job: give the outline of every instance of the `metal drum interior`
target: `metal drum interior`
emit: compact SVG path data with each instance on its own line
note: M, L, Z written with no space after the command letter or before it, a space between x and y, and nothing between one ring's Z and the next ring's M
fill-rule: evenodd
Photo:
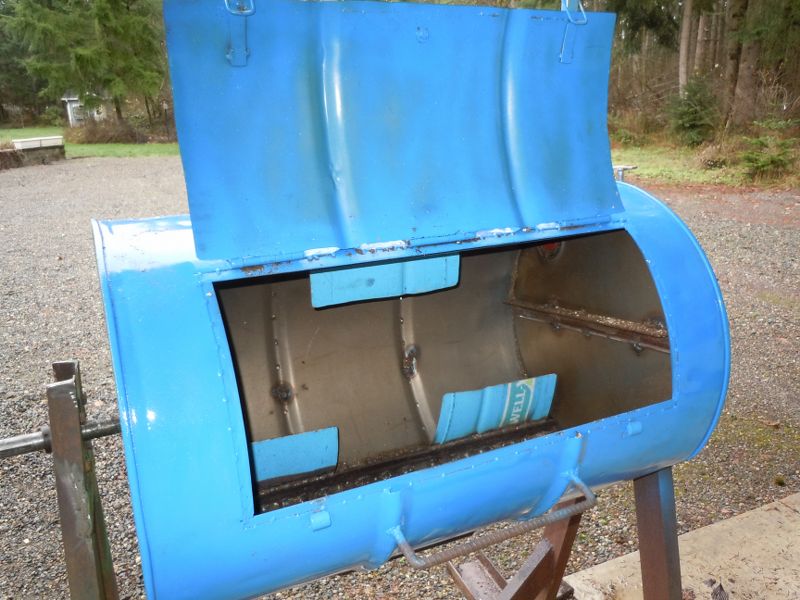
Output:
M253 471L257 494L256 510L264 511L307 500L547 433L616 415L671 398L669 342L660 299L641 253L626 231L618 231L547 242L462 253L459 284L449 289L423 294L314 309L308 273L219 284L216 289L230 340L250 443L336 427L339 455L324 469L288 475L292 467L277 469L281 476L259 480L256 467ZM433 443L444 394L477 389L552 373L558 377L551 409L544 419L514 425L443 444Z

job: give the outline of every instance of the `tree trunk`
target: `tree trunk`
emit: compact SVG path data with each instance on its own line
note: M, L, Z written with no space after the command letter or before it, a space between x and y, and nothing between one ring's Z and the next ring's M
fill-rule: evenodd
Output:
M117 121L122 122L123 120L123 116L122 111L121 102L120 98L115 96L113 100Z
M680 32L679 65L679 91L682 94L688 81L690 65L690 56L693 4L693 0L684 0Z
M726 34L727 46L725 54L725 65L723 89L723 104L726 127L729 120L733 104L734 95L736 90L742 49L742 43L741 36L745 21L748 5L748 0L731 0L730 9L726 26Z
M800 112L800 78L800 61L797 57L797 43L800 21L800 6L790 0L786 0L784 4L783 21L791 26L791 32L787 38L782 58L774 68L776 72L780 74L781 82L786 88L789 93L784 105L784 113L787 118L797 117Z
M736 86L728 123L726 125L726 129L731 127L739 129L749 126L757 117L758 73L758 62L761 50L759 40L749 40L743 44L739 64L739 69Z
M711 57L712 67L715 72L721 67L723 60L723 50L725 46L725 37L724 33L725 17L725 12L724 5L718 2L715 8L715 12L713 16L713 56Z
M148 118L149 127L152 129L153 125L153 116L148 97L145 94L144 99L144 101Z
M636 92L638 93L647 88L649 72L648 65L648 61L651 55L652 40L653 36L650 30L645 30L643 33L643 37L640 55L641 64L640 69L640 80L637 84Z
M694 67L694 74L699 75L705 75L709 70L709 60L712 30L712 17L707 13L703 12L699 18Z
M689 45L688 72L689 79L695 72L696 66L696 54L698 42L699 30L699 17L697 14L693 14L692 18L690 35L689 40Z

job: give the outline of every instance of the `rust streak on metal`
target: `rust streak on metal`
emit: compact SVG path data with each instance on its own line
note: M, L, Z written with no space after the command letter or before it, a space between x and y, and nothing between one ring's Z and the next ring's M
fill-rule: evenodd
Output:
M656 323L640 322L622 319L606 315L593 314L581 309L572 309L549 304L530 304L512 300L507 303L520 310L520 317L545 322L582 332L589 335L596 335L668 353L670 346L667 328L662 324Z
M250 266L242 267L241 270L244 273L250 275L255 274L259 274L264 272L265 268L263 265L258 265L256 266Z
M555 422L551 419L540 421L474 435L435 446L421 446L417 448L388 452L362 464L339 464L336 472L315 476L304 475L295 481L277 483L273 480L257 482L258 500L264 512L361 486L388 478L445 463L556 431Z
M404 240L405 245L376 248L342 248L338 251L344 257L375 255L379 252L384 253L391 253L405 250L412 251L418 254L432 252L443 247L447 252L453 246L481 243L491 239L502 239L508 237L513 237L518 233L526 234L537 231L536 227L524 226L517 232L499 236L479 237L475 236L453 240L443 241L430 241L420 242L416 239ZM592 227L608 225L612 222L599 221L591 223L566 225L542 232L550 235L537 239L524 239L517 242L504 242L496 245L527 244L533 244L556 240L564 237L563 232L575 232L588 231ZM271 273L282 270L288 265L298 263L297 258L269 261L269 271L266 270L266 265L234 267L247 274L262 273ZM304 257L305 262L316 260L320 257ZM479 250L483 248L469 248L469 250ZM286 272L292 272L300 269L292 269Z

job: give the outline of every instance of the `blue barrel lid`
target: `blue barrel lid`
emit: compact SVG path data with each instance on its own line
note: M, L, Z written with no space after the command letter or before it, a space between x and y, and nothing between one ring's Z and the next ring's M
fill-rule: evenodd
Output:
M598 12L577 19L575 13L489 7L348 1L330 2L287 0L165 0L165 13L177 127L186 179L196 252L199 258L284 260L316 252L396 246L474 238L485 232L600 222L622 209L613 177L606 124L607 86L614 16Z

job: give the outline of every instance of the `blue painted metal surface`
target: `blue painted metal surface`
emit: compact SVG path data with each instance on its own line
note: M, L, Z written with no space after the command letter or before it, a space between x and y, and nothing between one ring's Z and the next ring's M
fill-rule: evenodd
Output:
M608 71L614 16L595 12L583 26L575 13L458 6L370 2L310 2L283 0L256 3L255 13L246 17L232 15L221 1L166 0L164 7L177 124L198 256L206 259L254 257L290 259L312 249L351 248L375 249L369 245L460 239L468 232L522 227L549 222L577 222L621 210L610 169L610 151L605 127ZM246 20L246 65L232 68L228 54L243 55L240 30Z
M551 374L488 387L481 390L473 390L446 394L443 399L435 436L435 443L443 443L478 433L483 433L500 428L545 418L550 411L556 384L557 374Z
M398 525L414 546L446 538L500 519L541 513L558 499L573 471L592 487L629 479L688 458L701 449L717 420L726 389L729 364L729 339L722 299L707 260L687 228L657 200L630 185L619 184L625 213L608 223L576 229L518 232L505 238L489 237L441 246L444 252L622 228L629 232L645 256L662 299L670 334L673 396L665 402L447 464L255 517L242 406L212 282L242 277L245 273L220 261L202 261L195 257L190 220L184 217L95 224L97 248L119 395L127 462L146 585L152 598L247 598L358 565L375 567L387 560L395 548L389 529ZM340 253L326 257L270 264L264 271L281 273L347 264L361 255ZM388 252L393 259L417 255L419 250L411 247ZM314 522L330 518L330 526L316 530Z
M413 546L446 539L499 520L539 515L557 501L575 472L592 487L632 478L689 458L705 444L721 410L728 378L729 338L722 299L709 264L690 232L666 207L639 189L613 182L605 125L605 96L613 16L591 13L583 26L580 14L475 7L280 0L258 3L250 16L232 14L222 2L167 0L165 10L178 127L192 216L95 223L96 247L116 377L129 480L146 587L150 598L247 598L357 566L378 567L396 550L391 530L399 526ZM658 404L311 501L256 515L247 436L234 368L214 284L259 275L303 272L456 254L462 251L625 229L643 252L661 299L671 344L672 397Z
M255 475L259 481L320 471L335 467L338 459L338 429L333 427L260 441L252 444L252 453Z
M424 293L451 287L458 283L459 273L459 255L450 255L431 258L325 271L311 273L310 278L312 305L316 308L370 299L384 298Z

